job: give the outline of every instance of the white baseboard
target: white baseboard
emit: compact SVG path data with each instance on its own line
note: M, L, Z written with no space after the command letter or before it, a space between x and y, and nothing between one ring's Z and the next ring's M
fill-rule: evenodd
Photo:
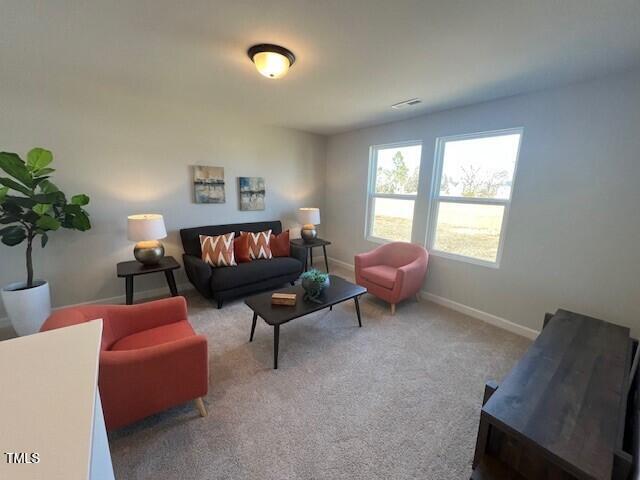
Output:
M534 339L538 336L539 331L525 327L506 319L497 316L434 294L422 290L419 295L426 300L441 305L492 325L530 339ZM354 271L354 265L334 258L329 257L329 261L337 266L341 267L350 271Z
M350 271L354 271L354 265L331 257L328 257L329 262L341 267Z
M94 304L124 304L126 301L126 295L119 295L110 297L91 300L74 304L64 305L53 308L54 311L63 308ZM168 291L167 287L160 287L158 288L134 292L134 300L146 299L156 297L166 296ZM177 290L180 292L188 291L194 288L190 283L185 283L177 285ZM7 316L0 318L0 329L11 325L10 321Z
M422 290L420 294L422 298L432 302L446 307L500 328L530 339L535 339L540 332L530 328L525 327L503 318L448 299Z

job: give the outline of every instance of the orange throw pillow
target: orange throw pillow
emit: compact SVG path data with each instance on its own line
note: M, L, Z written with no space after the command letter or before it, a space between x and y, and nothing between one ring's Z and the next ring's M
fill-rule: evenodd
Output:
M270 243L271 230L267 231L254 233L252 232L241 232L241 236L245 234L249 237L249 250L251 260L262 259L272 259L272 254L269 243Z
M214 267L231 266L237 265L235 261L233 243L235 233L232 232L227 234L218 236L210 236L200 235L200 240L202 255L202 260Z
M243 232L241 235L234 240L234 252L235 258L237 263L245 263L251 261L249 246L249 236Z
M289 230L287 230L276 236L272 234L270 238L270 246L272 253L274 257L290 257L290 243Z

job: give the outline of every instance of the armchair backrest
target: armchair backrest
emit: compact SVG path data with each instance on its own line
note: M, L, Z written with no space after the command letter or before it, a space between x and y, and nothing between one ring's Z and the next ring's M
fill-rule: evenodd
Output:
M41 327L41 331L65 327L101 318L103 322L103 328L101 350L108 350L118 340L126 336L152 328L164 323L187 320L187 308L185 298L179 296L133 305L85 305L61 309L53 312Z
M107 334L110 314L109 309L110 305L84 305L82 306L70 307L57 310L53 312L43 324L40 329L41 332L65 327L83 323L89 321L99 319L103 319L103 329L101 349L105 349L116 340L109 339Z
M398 268L408 264L422 257L426 261L428 258L428 253L426 249L421 246L412 243L404 242L391 242L378 247L384 254L385 264Z
M238 236L241 231L252 232L258 232L272 230L273 235L279 235L282 231L282 225L280 221L270 221L266 222L259 222L216 225L205 226L181 229L180 234L183 246L184 252L189 255L195 256L201 258L200 235L214 236L221 235L233 232Z

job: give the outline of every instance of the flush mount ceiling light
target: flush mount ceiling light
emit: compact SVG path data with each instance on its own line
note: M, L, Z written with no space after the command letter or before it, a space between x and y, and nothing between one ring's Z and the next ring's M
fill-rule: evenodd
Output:
M290 67L295 61L295 56L291 51L281 46L270 44L260 44L250 47L247 53L249 57L255 65L259 73L268 78L279 78L285 75L288 71Z

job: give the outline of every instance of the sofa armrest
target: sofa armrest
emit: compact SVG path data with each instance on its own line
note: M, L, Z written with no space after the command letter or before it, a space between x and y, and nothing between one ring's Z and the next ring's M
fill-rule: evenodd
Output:
M299 260L302 264L302 272L307 262L307 248L300 246L291 244L290 249L290 256Z
M210 281L212 274L212 270L211 266L198 257L185 254L183 256L183 260L185 271L189 280L201 294L208 298L211 298Z

